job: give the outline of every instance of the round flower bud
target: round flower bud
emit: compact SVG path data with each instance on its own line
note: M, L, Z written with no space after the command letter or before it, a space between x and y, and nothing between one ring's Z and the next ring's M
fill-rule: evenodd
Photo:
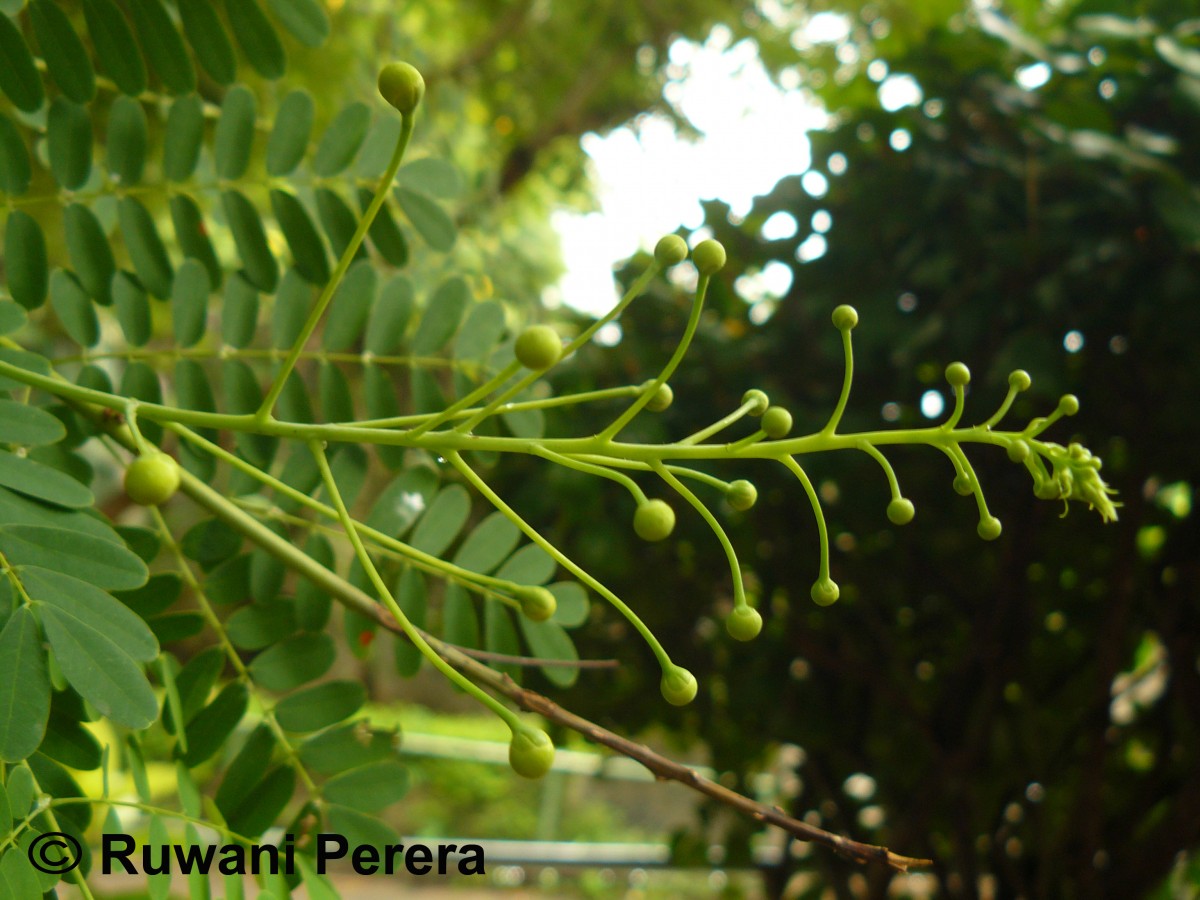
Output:
M644 540L653 542L663 540L671 534L675 525L675 514L673 510L664 500L654 499L639 505L634 516L634 531Z
M1025 461L1029 456L1032 451L1028 442L1022 439L1015 439L1007 446L1007 454L1010 460L1017 463Z
M557 333L549 325L533 325L522 331L515 342L514 351L517 359L523 366L536 371L548 369L560 360L562 352L562 343Z
M673 401L673 391L669 384L663 383L658 387L644 407L651 412L661 412L670 407Z
M784 408L777 406L772 406L762 415L761 427L768 437L778 439L785 437L791 430L793 423L792 415Z
M1019 392L1023 392L1031 386L1032 380L1028 372L1024 370L1015 370L1008 376L1008 384Z
M406 62L393 62L383 67L378 78L378 89L383 98L391 105L404 115L410 115L420 103L425 91L425 84L422 76L416 68Z
M977 532L982 539L990 541L996 539L1000 536L1002 529L1002 525L999 519L994 516L989 516L980 520L977 528Z
M698 687L695 677L687 670L678 666L672 666L663 674L660 684L660 690L664 698L671 704L677 706L684 706L691 702L697 694Z
M735 608L726 620L726 628L731 637L739 641L749 641L756 637L762 629L762 619L760 614L754 609L748 606L741 606Z
M701 242L692 251L693 262L700 274L705 275L712 275L721 270L726 263L726 252L722 244L715 240L709 239Z
M180 485L180 473L178 465L172 457L157 450L137 457L126 469L124 476L124 486L127 496L135 503L146 506L155 506L163 504L174 495Z
M523 587L518 591L514 592L514 597L520 602L522 613L528 618L537 622L546 621L553 616L557 608L557 602L553 593L545 587L537 586Z
M1049 500L1057 499L1061 496L1057 481L1053 477L1044 479L1035 484L1034 491L1035 495L1038 499Z
M963 496L967 496L973 493L971 485L970 479L964 475L957 475L953 482L953 489L959 494Z
M658 241L654 250L654 257L659 264L664 267L672 267L687 258L688 250L686 243L682 237L673 234L664 236Z
M749 415L757 417L763 415L769 407L769 399L766 393L758 389L749 389L743 396L741 402L744 405L750 403L754 404L748 411Z
M1080 404L1076 396L1071 394L1067 394L1060 398L1058 409L1064 416L1073 416L1078 412Z
M811 598L817 605L824 606L829 606L836 602L840 595L840 590L837 584L831 579L826 578L816 580L813 585L810 592Z
M835 308L832 314L832 322L839 331L847 331L853 329L858 323L858 314L854 307L844 304Z
M946 367L945 376L949 384L954 387L959 387L967 385L970 381L971 376L968 367L964 364L960 362L955 362Z
M895 498L889 502L887 509L887 517L893 524L900 525L907 524L913 520L915 513L915 509L913 503L908 498Z
M535 779L543 777L551 768L555 754L555 748L550 738L543 730L529 726L522 726L513 732L509 750L509 764L516 773L526 778Z
M731 483L725 497L730 505L734 510L744 511L753 507L757 499L757 491L755 485L746 479L738 479Z

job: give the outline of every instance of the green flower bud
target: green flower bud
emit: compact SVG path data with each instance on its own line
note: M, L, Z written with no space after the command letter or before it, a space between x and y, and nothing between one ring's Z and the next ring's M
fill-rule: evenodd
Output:
M722 244L715 240L710 239L703 241L695 247L692 253L693 262L700 274L712 276L724 267L726 260L726 252Z
M1009 374L1008 383L1011 387L1015 387L1018 392L1022 392L1028 389L1031 385L1031 376L1025 370L1016 370Z
M688 250L687 245L682 237L673 234L664 236L657 242L654 252L655 259L662 267L672 267L687 258Z
M963 496L968 496L973 492L970 480L966 475L957 475L953 482L953 489L959 494Z
M510 765L516 773L526 778L535 779L543 777L551 768L555 754L555 748L549 736L542 729L529 726L522 726L513 732L510 743L509 756Z
M675 514L673 510L664 500L654 499L639 505L634 516L634 531L644 540L654 542L663 540L671 534L675 525Z
M996 539L1000 536L1002 529L1002 525L999 519L994 516L988 516L987 518L981 519L977 527L977 532L982 539L990 541Z
M913 520L915 513L915 509L913 503L906 498L895 498L889 502L887 509L887 515L892 524L901 525L907 524Z
M739 641L748 641L754 639L762 630L762 619L760 614L754 609L748 606L741 606L735 608L726 620L726 628L731 637Z
M1029 456L1032 451L1028 442L1022 439L1015 439L1007 446L1007 454L1010 460L1017 463L1024 462Z
M769 399L766 393L758 389L749 389L743 396L741 402L744 405L753 402L754 405L748 410L749 415L757 417L763 415L769 407Z
M954 362L949 365L945 372L945 376L949 384L954 387L959 387L967 385L970 381L971 377L970 372L967 366L960 362Z
M753 507L757 499L757 491L755 485L748 480L740 479L731 483L725 497L734 510L744 511Z
M671 704L677 706L684 706L691 702L697 694L698 687L695 677L687 670L678 666L671 666L669 670L664 673L660 683L660 690L664 698Z
M391 105L404 115L411 115L422 100L425 90L425 84L422 76L416 68L406 62L393 62L383 67L378 78L378 89L383 98Z
M526 328L518 337L515 343L514 350L517 360L525 367L535 371L541 371L549 368L560 360L562 352L562 343L557 333L549 325L535 325Z
M657 389L645 406L646 409L652 412L661 412L670 407L673 401L673 391L669 384L663 383Z
M124 476L124 486L127 496L135 503L145 506L158 506L168 501L176 492L180 483L180 470L175 460L167 454L159 451L152 451L138 457L126 468Z
M829 606L836 602L840 595L840 590L836 582L829 578L823 578L817 580L813 585L810 592L811 597L814 602L821 606Z
M520 603L522 612L525 616L533 621L539 622L548 620L553 616L557 608L557 602L553 593L545 587L538 586L522 587L521 589L512 593L514 597Z
M832 314L832 320L835 327L840 331L846 331L854 329L858 323L858 314L854 307L844 304L836 307Z
M789 411L782 407L774 406L768 408L762 417L761 427L768 437L775 439L784 438L791 430L794 421Z
M1067 394L1060 398L1058 409L1064 416L1073 416L1078 412L1080 404L1077 397L1071 394Z

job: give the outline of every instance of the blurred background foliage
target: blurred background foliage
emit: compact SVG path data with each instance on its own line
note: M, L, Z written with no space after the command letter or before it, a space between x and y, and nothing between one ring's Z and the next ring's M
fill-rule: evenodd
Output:
M1117 524L1034 500L1027 474L994 452L972 458L1005 532L995 544L977 540L973 503L954 494L948 462L917 451L896 454L897 471L918 518L902 530L886 522L887 487L871 460L850 455L808 461L826 502L842 602L820 610L806 597L816 569L816 535L810 512L790 475L764 467L722 474L756 481L760 503L746 515L723 510L767 626L750 645L732 643L719 623L732 604L724 557L702 522L683 514L674 540L653 546L634 542L628 499L591 479L517 459L490 474L495 488L633 606L703 685L697 702L683 711L665 706L655 688L657 668L619 620L599 606L578 639L582 656L621 658L618 672L586 672L568 693L531 674L530 684L621 733L669 727L681 747L705 742L713 765L750 790L752 773L775 768L773 801L821 826L936 860L930 879L903 887L944 896L1186 896L1200 880L1200 622L1196 485L1200 372L1192 345L1200 328L1200 4L1157 0L791 2L787 0L455 0L329 0L333 36L321 50L298 49L283 81L248 81L262 95L304 85L330 111L347 95L369 97L380 60L407 58L426 72L430 94L413 152L452 158L463 178L449 193L460 236L450 255L414 254L415 279L464 271L477 294L507 301L514 317L542 317L537 300L563 269L550 212L596 206L581 138L659 111L686 134L692 127L664 97L667 50L676 39L703 40L717 23L754 44L773 77L817 97L832 115L829 130L812 135L812 170L783 180L743 217L709 201L706 227L730 252L669 411L626 432L648 440L685 435L734 407L747 387L761 387L794 412L799 432L823 425L840 387L840 347L828 314L838 302L858 307L857 376L844 429L924 424L920 401L955 358L973 369L967 419L984 420L1001 400L1008 371L1022 366L1035 378L1009 420L1048 413L1063 391L1079 395L1082 411L1047 436L1087 441L1125 502ZM558 392L639 381L660 367L687 319L684 294L664 280L626 313L619 348L591 347L554 378ZM764 877L770 896L888 896L890 877L802 847ZM754 825L707 809L674 842L679 863L705 863L708 845L723 844L729 864L749 860ZM550 433L588 433L603 412L551 415ZM780 297L755 289L753 277L774 264L790 270L790 288ZM908 106L880 101L891 78L909 90ZM833 25L831 40L806 38L816 16ZM617 277L628 284L642 263L634 259Z

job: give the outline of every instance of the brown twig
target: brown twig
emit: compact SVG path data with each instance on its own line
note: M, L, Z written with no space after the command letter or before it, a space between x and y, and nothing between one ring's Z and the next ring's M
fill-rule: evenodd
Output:
M531 668L541 668L612 669L621 667L619 660L613 659L581 660L553 659L543 659L485 651L454 644L445 644L468 656L482 661Z

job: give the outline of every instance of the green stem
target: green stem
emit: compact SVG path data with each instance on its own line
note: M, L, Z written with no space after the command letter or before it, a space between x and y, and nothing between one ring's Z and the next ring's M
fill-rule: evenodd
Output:
M825 580L830 578L830 557L827 527L819 498L807 474L793 456L785 456L781 461L797 478L801 483L810 501L815 517L819 535L820 549L819 578Z
M478 400L486 396L498 388L521 370L522 365L514 360L489 380L441 412L434 415L421 424L405 433L407 437L415 438L454 418Z
M859 441L858 448L876 460L883 470L887 479L892 499L902 499L902 494L893 468L881 451L866 441Z
M955 384L953 388L955 399L955 407L951 415L948 419L941 427L945 430L951 430L955 428L961 419L965 409L965 385Z
M851 328L840 329L844 356L844 378L838 402L826 426L822 429L822 433L833 435L841 420L848 402L853 379L854 366L851 333Z
M335 269L310 313L300 334L295 341L258 410L253 417L255 421L264 422L270 418L275 404L289 376L350 266L364 238L390 191L413 131L414 120L412 114L402 115L402 127L393 155L369 205L359 222Z
M518 716L447 663L428 643L402 610L378 572L360 537L357 524L349 515L331 470L323 447L317 441L310 441L308 445L319 467L326 490L333 501L345 532L353 547L356 557L378 594L380 599L395 619L406 636L429 662L448 679L498 715L515 735L521 724Z
M681 445L696 444L721 431L738 421L757 405L757 401L749 401L719 421L690 435L677 443Z
M672 665L669 657L659 641L637 615L609 589L580 567L531 526L491 489L489 485L463 461L459 453L451 451L446 458L494 507L500 511L535 543L579 580L601 595L631 623L643 638L656 657L665 672Z
M633 496L638 506L646 501L646 496L637 484L629 477L619 472L614 471L606 466L582 461L578 459L560 454L541 448L536 453L547 460L571 469L614 481L625 487Z
M735 608L747 605L740 565L732 544L723 528L714 515L702 501L664 466L659 463L653 463L653 469L705 519L724 549L730 568L733 583Z
M615 420L598 435L602 441L610 441L651 401L661 386L667 382L684 357L699 324L710 276L701 274L684 334L667 364L646 390Z
M1007 413L1011 407L1019 391L1015 385L1010 385L1005 398L998 410L985 422L980 427L985 429L989 429L1000 422Z
M627 387L604 389L520 402L506 403L496 408L495 413L502 414L512 412L532 410L540 410L601 400L636 396L640 390L636 385ZM436 414L421 414L381 419L356 421L352 423L344 423L366 428L386 428L401 427L412 424L418 424ZM466 418L480 412L482 408L471 408L458 411L453 418Z

